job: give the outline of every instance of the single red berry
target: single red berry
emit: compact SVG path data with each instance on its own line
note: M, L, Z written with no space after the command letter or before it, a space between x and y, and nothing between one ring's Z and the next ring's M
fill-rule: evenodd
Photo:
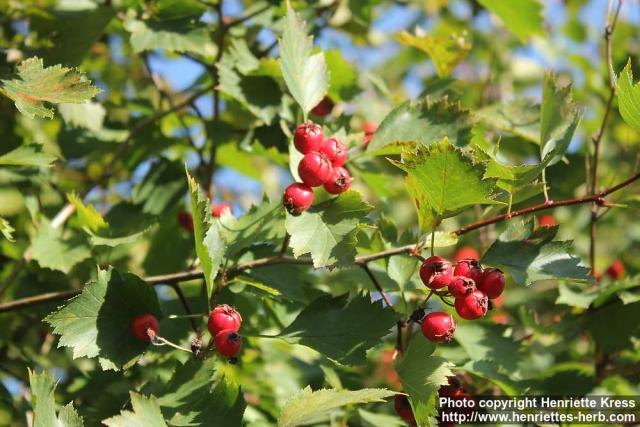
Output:
M372 122L365 122L363 126L363 130L365 135L364 138L364 142L365 146L368 145L368 144L379 126L376 123Z
M179 225L183 228L191 232L195 231L194 230L193 223L193 219L191 213L186 211L179 211L177 215L177 220Z
M453 277L453 269L451 263L443 258L436 256L432 256L424 261L420 269L420 276L424 284L431 289L438 289L449 285L450 282Z
M480 263L474 259L463 259L458 262L454 270L454 275L466 277L472 279L476 284L481 280L483 273Z
M480 318L484 316L488 309L488 298L481 290L477 290L462 298L455 298L455 308L457 313L463 318L468 320L472 320Z
M156 336L159 331L160 327L158 321L154 315L148 313L136 316L132 321L132 332L135 337L140 340L148 342L154 337Z
M324 135L321 126L309 120L307 123L299 125L295 130L294 139L294 145L297 150L303 154L306 154L312 151L318 151L324 142Z
M286 188L283 195L283 203L285 207L290 214L295 216L299 215L306 210L312 205L314 197L314 192L312 188L306 185L298 183L293 183Z
M413 421L414 417L410 403L407 396L402 394L396 394L394 400L394 407L398 416L409 422Z
M303 157L298 166L298 173L303 183L309 186L313 187L322 185L330 178L332 170L331 164L325 155L318 152L310 152Z
M234 357L240 352L242 345L242 338L237 332L232 329L226 329L221 331L215 335L214 343L216 351L222 355L228 357Z
M326 95L320 102L319 104L314 107L310 112L315 115L320 117L324 117L330 114L333 109L335 104L331 98Z
M436 343L444 343L449 342L452 338L456 328L456 324L453 318L450 314L442 312L432 312L425 316L422 321L422 332L425 338Z
M335 138L330 138L325 140L319 150L322 153L327 157L332 164L333 167L343 166L346 162L348 158L348 151L346 146L342 142Z
M453 257L454 262L458 263L463 260L472 260L479 261L480 257L479 252L474 248L469 246L465 246L456 251Z
M596 282L600 282L602 278L602 272L599 270L595 270L593 273L593 277L595 278Z
M550 227L558 224L554 216L550 215L540 215L542 216L538 217L538 222L540 227Z
M440 397L450 397L457 396L464 392L461 386L460 382L457 377L453 376L449 376L447 379L449 384L444 385L439 388L438 393Z
M213 205L211 212L213 217L219 218L220 217L224 215L232 213L231 212L231 207L227 204L219 204L214 206Z
M238 311L237 311L232 307L226 304L216 306L211 312L208 321L208 329L213 336L215 336L221 331L226 329L238 332L242 322L242 318Z
M454 276L452 280L448 286L448 290L454 298L461 298L471 293L477 289L474 280L467 277L461 276Z
M607 268L606 273L608 276L614 280L618 280L624 276L625 270L624 264L620 261L616 260Z
M347 169L340 167L334 167L331 175L328 181L324 183L325 190L331 194L339 194L348 191L351 186L352 179Z
M499 297L503 293L505 285L505 278L503 273L498 269L493 268L489 268L484 270L481 280L477 284L477 288L486 294L489 299L493 299Z

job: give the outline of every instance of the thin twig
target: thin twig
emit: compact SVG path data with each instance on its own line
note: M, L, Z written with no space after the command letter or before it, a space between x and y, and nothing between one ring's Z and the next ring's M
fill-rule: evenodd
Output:
M193 331L197 334L200 332L195 319L192 315L194 315L190 307L189 303L180 287L177 283L173 283L170 285L177 295L181 302L184 308L192 327Z
M380 293L382 298L389 307L393 307L393 303L392 302L383 290L380 284L373 274L370 269L366 263L365 263L361 265L361 266L366 273L368 275L377 291Z

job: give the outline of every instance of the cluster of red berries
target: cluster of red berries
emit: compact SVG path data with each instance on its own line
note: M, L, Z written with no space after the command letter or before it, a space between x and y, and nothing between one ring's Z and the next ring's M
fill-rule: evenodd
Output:
M459 316L468 320L479 319L485 315L489 307L489 299L496 299L503 293L505 285L505 278L503 273L495 268L483 268L476 259L463 259L457 262L455 269L452 263L441 257L433 256L424 261L420 269L420 276L424 284L435 292L447 286L448 293L455 298L454 307ZM451 340L456 328L456 322L450 314L443 312L433 312L426 315L422 320L422 333L429 340L436 343L443 343Z
M242 322L242 318L238 311L228 305L224 304L215 307L210 313L207 326L209 331L214 338L214 343L216 351L225 357L234 358L239 354L242 346L242 338L238 333ZM155 316L149 313L145 313L135 317L132 321L132 333L138 339L145 342L153 342L158 335L160 328L159 322Z
M183 210L178 212L177 217L178 224L185 229L193 233L194 230L193 225L193 219L191 213ZM231 207L227 204L218 204L211 207L211 213L213 217L218 218L224 215L231 213Z
M288 212L293 215L299 215L313 204L314 192L312 187L323 186L326 191L331 194L339 194L346 191L350 188L352 179L347 169L343 167L348 158L348 152L346 146L336 138L329 138L325 140L321 126L311 121L297 126L294 137L294 146L304 156L298 165L298 173L302 183L293 183L284 190L283 203Z

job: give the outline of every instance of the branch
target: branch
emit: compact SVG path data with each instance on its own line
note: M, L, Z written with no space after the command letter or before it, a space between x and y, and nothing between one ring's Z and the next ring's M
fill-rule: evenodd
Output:
M474 230L518 216L563 206L575 205L589 203L604 204L604 197L630 185L640 179L640 172L616 185L598 194L594 194L578 198L539 204L506 214L499 215L465 226L453 231L454 234L461 235ZM308 257L295 258L290 256L276 256L260 258L233 266L227 269L227 274L232 275L243 271L270 265L283 264L313 265L313 260ZM12 311L39 304L67 299L76 295L81 291L69 291L49 293L21 299L0 305L0 313ZM185 271L163 275L149 276L143 279L151 285L165 285L203 278L203 271L193 269ZM412 244L367 255L362 255L355 258L354 265L362 267L371 279L372 275L366 263L404 253L412 255L416 245ZM374 276L374 284L389 306L393 305L381 288Z
M380 284L371 271L366 263L361 264L361 266L366 273L368 275L377 291L380 293L382 298L389 307L393 307L393 303L392 302L383 290Z

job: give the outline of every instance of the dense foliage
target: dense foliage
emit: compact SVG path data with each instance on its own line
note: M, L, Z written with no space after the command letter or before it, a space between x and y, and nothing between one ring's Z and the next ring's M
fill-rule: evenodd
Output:
M639 221L640 87L634 83L640 46L637 5L601 1L477 0L279 2L264 0L10 0L0 7L0 426L292 426L303 425L360 426L437 425L436 397L459 383L464 395L640 395L640 225Z

